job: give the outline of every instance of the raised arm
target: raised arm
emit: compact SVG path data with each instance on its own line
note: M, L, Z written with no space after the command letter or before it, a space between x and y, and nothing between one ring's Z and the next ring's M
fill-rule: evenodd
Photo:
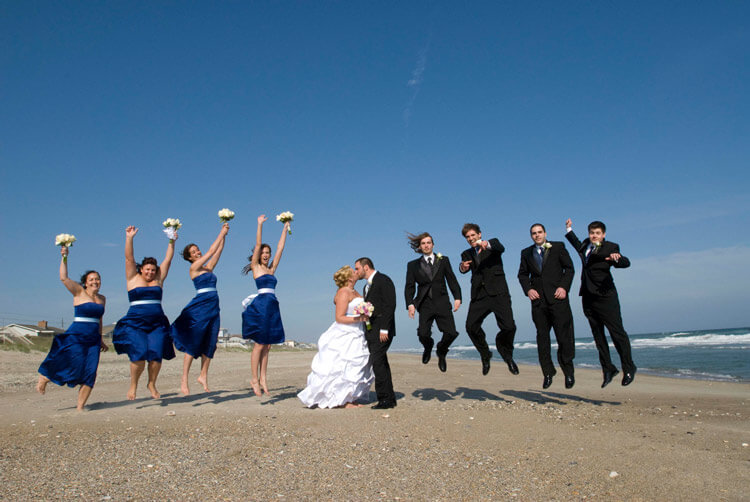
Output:
M289 232L290 223L287 220L284 224L279 242L278 242L276 254L273 260L273 263L271 269L271 273L274 274L280 262L284 248L286 239Z
M251 269L259 265L260 259L262 239L262 231L263 223L267 221L267 217L263 214L258 217L257 220L258 223L256 233L256 243L253 249L253 253L251 259Z
M68 273L67 262L66 258L69 252L69 248L65 246L61 246L61 260L59 273L60 275L60 279L66 288L75 296L81 293L83 290L82 286L68 277Z
M177 232L175 232L175 239L169 239L168 245L164 259L160 265L160 274L159 279L163 286L163 284L168 274L174 254L175 248L175 241L177 237Z
M125 257L126 279L128 282L137 275L137 267L134 256L133 241L139 229L131 225L126 228Z
M191 264L191 270L196 271L202 267L203 267L211 271L215 268L223 251L225 240L229 227L228 223L224 223L216 239L212 244L207 252L202 257Z

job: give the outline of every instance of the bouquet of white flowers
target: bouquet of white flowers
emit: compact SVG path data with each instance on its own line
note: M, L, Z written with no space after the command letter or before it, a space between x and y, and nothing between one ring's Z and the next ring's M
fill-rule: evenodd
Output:
M292 212L286 211L276 216L277 221L284 223L293 221L294 215ZM291 229L290 227L288 233L291 234Z
M182 225L179 219L175 218L167 218L163 223L164 228L164 232L170 240L177 240L177 234L176 232Z
M235 215L235 213L227 208L226 208L219 210L218 215L222 223L226 223L233 219Z
M365 316L367 320L366 321L366 326L368 330L371 329L370 317L371 317L374 311L374 306L369 302L362 302L354 307L354 313L361 316Z
M76 240L75 235L63 233L56 235L55 240L55 245L63 247L71 247ZM67 261L67 254L63 258L64 261Z

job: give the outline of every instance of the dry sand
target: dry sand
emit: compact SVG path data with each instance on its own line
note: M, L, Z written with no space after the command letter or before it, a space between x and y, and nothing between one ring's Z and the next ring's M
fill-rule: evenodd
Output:
M0 446L0 499L170 500L581 500L750 500L750 385L670 379L638 374L635 383L626 389L616 381L600 390L600 372L578 370L576 388L565 391L560 373L551 388L543 392L539 367L521 365L521 374L513 377L496 358L489 376L482 376L479 361L448 360L448 373L439 373L435 358L425 367L417 356L400 354L390 356L399 401L396 409L312 410L303 408L295 395L303 388L313 352L271 352L270 365L271 397L255 398L249 389L249 352L218 352L210 373L211 392L203 393L194 382L189 398L178 395L181 358L166 362L159 381L162 399L150 399L144 383L135 402L125 400L128 379L127 358L105 353L87 411L75 412L76 390L49 385L44 397L33 392L36 370L44 355L2 351Z

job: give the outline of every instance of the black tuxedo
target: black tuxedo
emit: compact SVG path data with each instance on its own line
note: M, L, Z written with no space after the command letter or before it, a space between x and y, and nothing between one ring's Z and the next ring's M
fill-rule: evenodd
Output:
M496 336L496 342L497 350L506 362L512 360L513 344L516 328L512 313L511 300L505 277L501 255L505 249L498 239L493 238L489 240L489 247L478 254L474 248L466 249L461 255L461 261L470 261L471 279L471 300L466 322L466 330L483 360L488 360L492 357L486 341L486 336L482 328L482 322L490 313L494 313L498 325L500 329Z
M540 365L545 376L554 376L556 372L551 358L550 329L553 326L558 346L558 362L565 376L573 376L573 361L575 350L573 322L568 295L560 301L554 297L556 289L562 288L569 294L574 272L573 263L563 242L548 242L552 246L540 255L537 246L533 245L522 250L518 278L524 293L528 296L529 290L534 289L540 295L539 299L531 301L531 313L537 332L536 338ZM541 269L539 262L541 257Z
M396 296L395 287L391 279L386 275L376 271L372 279L372 284L367 289L364 299L372 304L374 308L370 321L371 327L367 329L365 335L375 376L375 389L379 403L395 403L396 399L393 387L390 368L387 357L387 351L391 344L393 338L396 334L395 323ZM387 330L389 336L386 342L380 342L380 330Z
M455 326L450 298L448 294L448 287L455 300L461 300L461 290L448 258L433 256L433 266L429 265L424 257L411 261L407 264L405 292L406 306L414 305L419 314L419 325L417 331L418 337L425 349L430 350L434 344L431 334L432 321L437 321L438 329L444 334L441 340L437 345L437 355L444 355L448 353L448 348L458 335Z
M627 373L634 373L636 369L632 359L630 342L623 326L618 295L611 272L611 267L626 268L630 266L630 261L622 255L618 262L605 260L611 253L620 253L619 244L604 240L600 246L586 255L591 243L588 238L581 242L572 230L565 235L567 239L578 253L583 264L580 293L584 313L590 324L599 355L600 363L604 372L615 372L616 368L611 361L609 349L604 331L606 327L620 357L623 371Z

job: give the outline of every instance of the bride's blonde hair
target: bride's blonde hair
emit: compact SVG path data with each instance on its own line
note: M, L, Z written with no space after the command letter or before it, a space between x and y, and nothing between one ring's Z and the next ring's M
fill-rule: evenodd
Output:
M347 286L350 279L354 271L349 265L347 265L342 267L333 274L333 279L336 285L341 288Z

